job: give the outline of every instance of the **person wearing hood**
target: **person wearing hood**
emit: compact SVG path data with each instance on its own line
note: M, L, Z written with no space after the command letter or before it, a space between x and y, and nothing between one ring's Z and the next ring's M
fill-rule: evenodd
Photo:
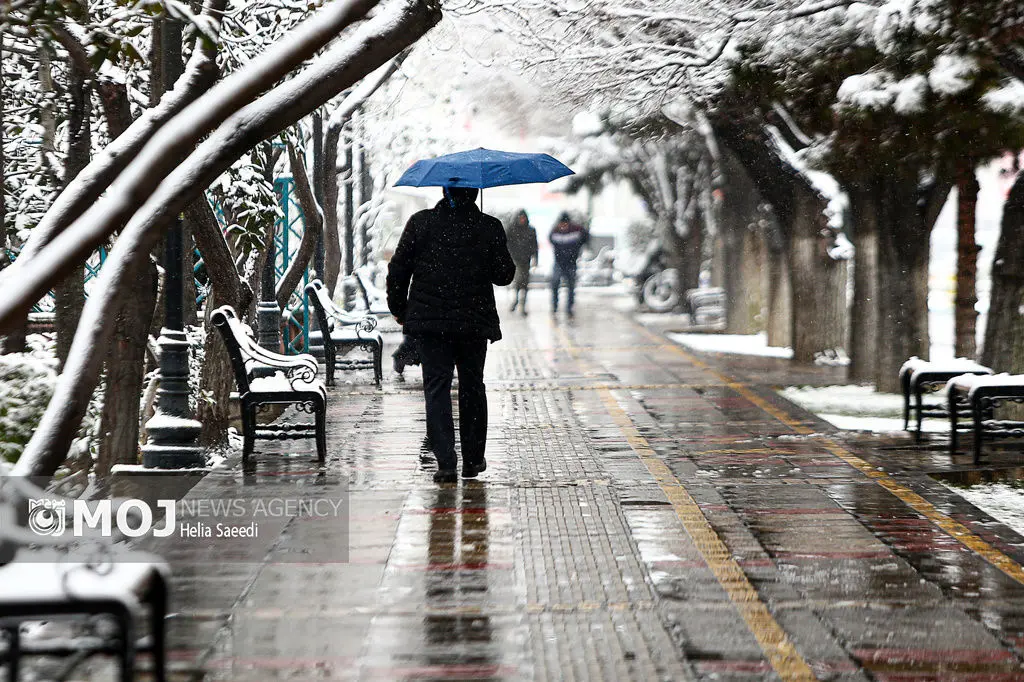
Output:
M457 479L454 425L451 397L452 376L457 368L459 379L459 427L462 456L462 477L473 478L486 469L487 403L483 375L488 343L502 338L493 287L511 283L516 267L509 253L505 231L499 220L480 211L475 204L478 189L445 187L443 199L433 208L415 213L407 222L389 266L386 286L389 309L406 334L415 337L422 365L428 438L437 460L436 483L453 482Z
M559 303L559 290L563 280L568 290L567 297L567 314L570 319L574 316L575 288L576 280L577 260L582 249L589 239L589 234L585 228L573 222L567 212L563 212L556 223L549 237L554 253L554 267L551 278L552 284L552 314L557 314Z
M515 313L517 306L524 317L527 313L526 306L531 264L536 264L538 253L538 245L536 229L531 226L526 210L520 210L513 219L507 231L508 248L517 269L512 283L513 299L510 311Z

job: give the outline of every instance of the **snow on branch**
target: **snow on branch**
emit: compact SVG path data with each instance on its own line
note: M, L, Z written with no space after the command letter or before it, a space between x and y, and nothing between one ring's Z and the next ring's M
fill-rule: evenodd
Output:
M157 106L147 110L120 135L92 159L88 165L70 182L51 205L37 226L33 229L18 261L24 266L43 247L49 243L98 199L107 188L139 153L160 127L180 112L212 84L217 76L214 50L210 47L194 50L183 74L172 91L164 94ZM203 15L215 16L226 4L226 0L207 0ZM17 275L5 272L0 281L10 277L13 282ZM179 152L178 160L185 156Z
M17 465L20 474L50 475L59 466L85 409L85 400L97 381L110 331L107 317L129 277L159 239L165 226L180 210L247 150L292 124L387 61L416 40L441 19L438 6L426 0L393 0L344 40L332 47L303 71L240 110L236 90L222 90L205 105L220 112L232 104L237 110L160 183L158 188L136 211L115 243L84 308L67 363L41 423ZM59 268L76 257L67 255L75 238L92 239L97 227L88 214L51 245L60 247L46 260ZM275 79L282 62L299 57L294 50L274 50L275 61L272 65L251 63L238 72L246 83L255 86L253 70ZM316 51L318 40L326 42L338 31L326 32L322 24L317 30L301 32L305 40L288 38L280 44ZM323 24L343 18L356 3L337 3L310 21ZM149 143L162 152L177 140L160 135ZM208 119L198 114L184 117L189 125ZM176 127L194 133L184 122Z
M26 310L50 289L57 276L84 259L142 205L168 173L180 162L180 149L190 149L204 136L331 41L340 31L365 15L378 0L339 0L303 24L288 37L215 86L158 129L142 149L109 187L106 195L75 221L74 226L45 246L31 259L19 259L20 268L9 268L0 274L0 286L9 294L0 304L0 329L5 329L13 321L15 313Z

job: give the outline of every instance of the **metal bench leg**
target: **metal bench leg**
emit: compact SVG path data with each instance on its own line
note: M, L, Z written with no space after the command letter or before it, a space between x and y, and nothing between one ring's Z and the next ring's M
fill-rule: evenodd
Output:
M381 339L373 343L374 370L375 382L378 387L381 385L382 379L382 367L383 345L383 340Z
M326 386L333 387L335 383L336 348L328 337L328 333L324 331L324 347L326 371Z
M20 650L20 636L19 625L13 627L4 629L8 636L9 640L9 649L7 661L8 665L8 678L9 682L17 682L19 674L20 660L21 651Z
M950 448L949 453L951 458L956 455L958 443L958 407L955 387L950 387L947 398L948 402L948 411L950 423Z
M324 465L326 457L326 408L325 403L319 403L316 407L315 420L317 453L319 463Z
M984 421L982 412L983 412L975 397L971 402L971 408L973 420L974 439L973 458L974 464L980 463L983 434L983 429Z
M901 383L903 402L904 431L909 430L910 397L909 375L905 375L902 379Z
M117 620L121 633L122 640L119 647L118 656L120 663L120 678L122 682L132 682L135 678L134 664L135 652L135 635L131 613L123 604L119 604L117 608L113 608L109 611Z
M256 405L247 403L243 403L241 407L243 428L243 462L247 461L254 449L254 444L256 432Z
M166 630L167 598L168 591L166 583L162 575L157 574L150 590L152 657L155 682L166 682Z
M916 385L914 388L914 392L916 415L915 443L920 443L921 439L923 412L923 399L920 385Z

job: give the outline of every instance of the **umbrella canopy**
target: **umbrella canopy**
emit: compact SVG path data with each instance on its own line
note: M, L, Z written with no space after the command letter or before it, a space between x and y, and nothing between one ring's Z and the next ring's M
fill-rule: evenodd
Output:
M419 187L432 186L476 188L480 189L508 185L549 182L560 177L573 174L572 170L549 155L537 153L515 153L478 148L473 150L455 153L418 161L404 173L394 185Z

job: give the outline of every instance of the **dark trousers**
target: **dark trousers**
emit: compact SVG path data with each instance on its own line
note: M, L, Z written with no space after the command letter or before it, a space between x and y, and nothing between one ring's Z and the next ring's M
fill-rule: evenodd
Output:
M567 309L569 313L573 312L575 296L576 274L576 266L574 262L571 266L564 264L560 265L556 260L552 275L552 310L557 311L559 303L559 290L562 282L564 281L568 289L567 302Z
M459 391L460 439L464 464L478 464L483 460L485 453L487 425L487 403L483 376L488 342L485 337L426 334L418 337L423 374L427 432L440 469L455 469L457 463L451 395L451 388L454 370L458 369Z

